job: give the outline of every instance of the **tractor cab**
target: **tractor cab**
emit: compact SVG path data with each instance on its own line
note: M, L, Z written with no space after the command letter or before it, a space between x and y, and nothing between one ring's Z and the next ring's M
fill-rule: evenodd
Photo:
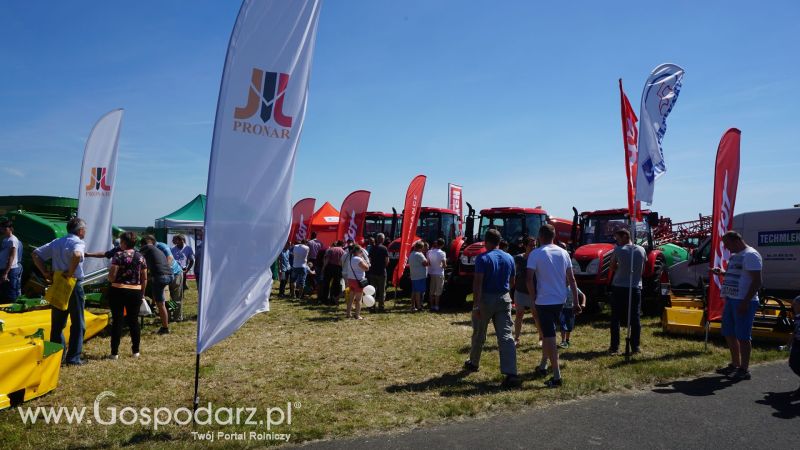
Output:
M509 244L508 251L513 255L525 252L521 241L525 237L536 236L541 226L548 222L548 216L546 211L540 208L502 207L481 210L477 231L470 242L460 256L460 275L471 275L474 270L474 261L477 256L485 252L484 238L487 231L493 229L499 231L503 240ZM474 210L470 209L470 214L467 219L467 231L470 235L474 226Z
M442 208L422 207L417 225L415 241L419 239L431 244L441 237L445 242L445 246L443 249L447 254L449 260L453 260L460 251L463 243L461 217L453 210ZM388 248L390 256L390 264L394 264L399 256L401 235L398 231L398 235L394 241L392 241Z
M387 242L392 242L395 238L401 228L401 218L396 213L376 212L368 212L365 214L364 229L364 240L370 238L374 238L380 233L384 234Z
M578 285L590 300L595 299L604 300L609 294L614 274L611 268L612 255L617 243L613 234L620 229L630 230L628 208L619 209L601 210L581 213L575 220L576 249L573 254L572 265ZM644 247L647 255L642 278L644 284L643 295L649 297L659 297L660 293L661 276L666 267L665 258L661 251L655 248L653 237L653 227L657 226L659 221L659 213L643 210L644 220L636 223L635 243Z
M580 217L580 228L581 232L578 238L578 246L597 244L606 244L615 245L614 233L621 229L630 229L628 213L628 209L614 209L589 212L582 213ZM648 251L653 248L653 237L651 224L652 220L658 221L658 214L645 210L643 214L646 220L637 223L635 240L637 244L642 246Z

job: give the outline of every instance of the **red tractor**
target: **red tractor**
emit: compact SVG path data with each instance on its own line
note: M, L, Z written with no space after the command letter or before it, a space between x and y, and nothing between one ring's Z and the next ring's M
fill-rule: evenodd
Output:
M593 308L599 308L599 303L608 299L614 274L611 268L611 255L616 245L614 234L618 229L630 229L628 209L615 209L584 212L580 214L573 208L575 215L573 230L575 247L572 260L573 270L580 289L585 293ZM647 256L643 273L642 308L648 311L656 311L661 303L662 274L666 269L665 256L654 245L652 229L659 222L658 213L645 210L641 212L646 218L637 224L635 242L645 248Z
M475 258L486 251L483 241L484 234L490 229L495 229L499 231L503 239L509 244L508 251L512 256L523 252L522 239L527 236L536 236L541 226L549 221L547 212L539 207L533 208L511 207L501 207L485 209L480 212L480 219L477 233L473 235L475 216L473 208L468 203L469 213L466 220L466 234L470 242L463 250L459 256L457 268L452 277L448 278L445 289L454 303L459 304L465 304L467 295L472 291Z
M362 242L369 238L375 238L379 233L383 233L387 243L392 242L397 236L401 228L402 217L398 216L396 212L391 213L381 212L366 212L365 215L363 238L359 241Z
M460 216L453 210L441 208L421 207L420 214L416 231L416 240L423 240L430 244L440 238L444 239L446 246L442 249L447 253L448 265L445 275L447 279L452 270L454 262L461 251L464 241L462 234L462 221ZM398 230L398 236L388 247L390 261L387 270L387 275L390 279L398 260L400 248L400 238ZM410 290L410 279L408 274L408 268L400 281L400 288L406 291ZM400 230L400 225L395 229Z

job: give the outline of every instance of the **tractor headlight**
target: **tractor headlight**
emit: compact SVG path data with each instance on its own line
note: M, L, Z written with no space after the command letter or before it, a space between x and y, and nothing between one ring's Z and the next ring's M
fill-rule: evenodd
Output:
M571 260L571 262L574 274L575 273L580 273L581 271L580 266L577 260L573 257Z
M600 264L600 260L599 258L595 258L588 264L585 273L593 275L598 273L599 268Z
M474 263L474 258L464 255L463 254L460 258L460 260L461 264L466 265L473 265Z

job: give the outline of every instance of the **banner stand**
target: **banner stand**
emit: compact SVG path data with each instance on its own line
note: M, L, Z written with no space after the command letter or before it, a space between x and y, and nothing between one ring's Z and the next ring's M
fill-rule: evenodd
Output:
M629 286L628 296L627 319L626 339L625 350L625 361L630 363L631 353L631 312L633 283L634 265L634 254L636 243L636 211L633 212L635 213L631 215L631 246L630 263Z
M199 379L200 357L199 351L196 355L196 359L195 376L194 386L193 409L193 425L196 425L196 412L199 406Z
M268 311L273 278L269 269L284 247L292 225L292 214L290 201L297 149L306 111L309 78L322 0L301 0L291 2L243 0L228 45L222 74L212 137L207 187L201 279L198 289L197 335L193 407L197 412L199 404L200 354L232 334L254 315ZM224 236L260 236L262 245L257 249L242 239L230 241ZM242 182L246 182L248 189L241 189Z

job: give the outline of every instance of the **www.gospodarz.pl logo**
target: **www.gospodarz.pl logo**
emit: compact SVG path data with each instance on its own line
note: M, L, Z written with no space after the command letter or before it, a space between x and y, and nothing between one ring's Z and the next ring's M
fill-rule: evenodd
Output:
M111 185L107 184L106 176L108 171L106 167L94 167L90 169L88 184L84 187L88 196L106 196L110 194L112 187Z
M252 72L247 102L245 106L235 108L234 117L233 131L251 134L261 135L272 138L289 139L293 120L291 116L284 113L284 103L286 90L288 86L290 75L285 73L269 72L254 68Z

